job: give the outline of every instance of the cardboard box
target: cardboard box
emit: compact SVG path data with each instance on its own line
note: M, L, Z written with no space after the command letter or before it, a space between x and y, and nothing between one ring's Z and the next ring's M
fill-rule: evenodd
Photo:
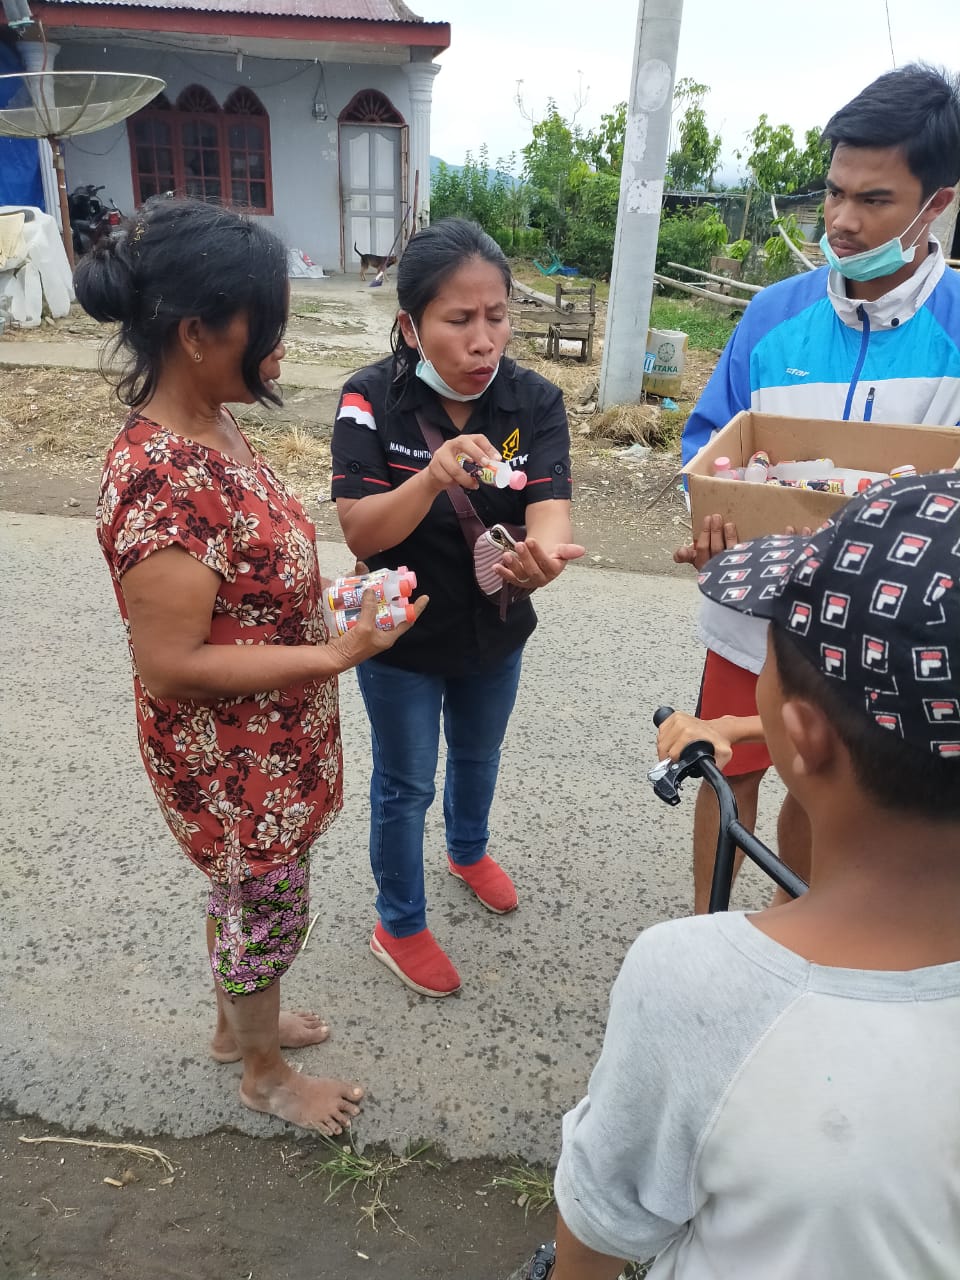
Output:
M828 457L838 466L883 472L910 462L921 473L953 467L960 454L960 428L793 418L743 411L713 437L682 471L688 478L693 534L699 534L704 517L719 512L725 521L733 521L742 540L783 531L787 526L816 528L850 499L846 496L714 478L713 463L716 458L728 455L732 466L744 466L754 452L763 448L774 463Z

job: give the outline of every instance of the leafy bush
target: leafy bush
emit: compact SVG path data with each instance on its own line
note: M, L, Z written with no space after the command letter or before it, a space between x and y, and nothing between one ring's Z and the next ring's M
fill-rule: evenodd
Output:
M661 220L655 267L658 272L669 271L667 264L670 260L697 269L708 270L710 256L718 253L728 242L729 232L713 206L702 206L691 214L685 213L664 214Z
M751 241L748 239L741 239L725 246L724 251L724 255L734 260L743 262L749 253L751 246Z
M487 147L482 145L476 159L468 150L463 166L458 169L441 162L431 180L431 217L435 221L448 216L458 216L473 220L492 233L494 228L510 227L526 212L522 207L522 193L518 194L514 180L500 166L506 162L499 162L496 168L490 168Z
M513 250L515 254L529 256L538 252L543 248L544 238L542 230L538 228L521 228L513 234Z
M767 282L772 283L798 273L803 268L779 233L775 233L764 243L764 274ZM798 222L794 215L788 214L775 221L774 226L780 226L793 244L799 247L803 244L803 235Z
M608 172L591 172L585 168L576 178L576 214L568 228L564 248L565 261L578 267L583 274L593 277L608 277L611 270L617 218L620 183L619 176Z

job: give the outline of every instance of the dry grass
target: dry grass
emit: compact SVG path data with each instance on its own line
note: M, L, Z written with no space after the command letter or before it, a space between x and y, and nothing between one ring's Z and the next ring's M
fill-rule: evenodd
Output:
M291 363L311 365L316 364L331 366L337 369L352 371L368 364L378 356L368 349L339 346L323 339L288 334L283 338L286 351L285 359Z
M600 368L601 343L596 344L593 361L588 364L580 363L576 358L547 359L544 354L542 342L532 338L513 338L507 353L520 363L559 387L569 408L576 405L584 391L598 380Z
M665 423L663 414L658 404L650 403L631 405L618 405L604 412L595 414L588 420L590 438L609 440L622 444L640 443L655 446L661 446L670 441L673 435L672 423Z
M168 1157L160 1150L139 1145L121 1142L109 1142L54 1135L46 1135L37 1137L19 1136L19 1142L26 1144L74 1145L101 1151L110 1151L135 1156L139 1159L147 1162L154 1161L160 1164L168 1174L173 1173L175 1167Z
M94 458L100 461L114 438L126 412L99 374L35 368L0 368L0 403L3 407L0 422L0 448L7 459L13 454L24 451L79 460Z
M126 408L118 402L111 388L97 373L33 368L0 368L0 455L7 466L35 466L40 461L49 471L98 477L103 460L126 415ZM287 419L277 419L257 405L238 407L238 415L247 438L295 488L325 489L330 475L329 434Z
M535 354L531 356L524 355L521 359L522 364L559 387L569 408L577 404L581 396L591 385L596 383L599 375L599 363L587 365L574 361L558 360L547 360Z
M329 440L319 437L298 424L276 427L272 430L264 423L252 438L260 449L270 457L272 463L282 471L301 470L305 465L312 469L329 463Z

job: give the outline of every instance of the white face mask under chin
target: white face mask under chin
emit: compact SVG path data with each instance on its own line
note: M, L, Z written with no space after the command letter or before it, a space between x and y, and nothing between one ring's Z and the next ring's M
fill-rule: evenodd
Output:
M415 337L420 358L415 369L416 376L442 398L464 403L479 399L489 388L499 372L499 361L486 384L480 391L469 394L460 393L451 387L441 376L431 361L427 359L423 350L418 331L411 317L407 315Z

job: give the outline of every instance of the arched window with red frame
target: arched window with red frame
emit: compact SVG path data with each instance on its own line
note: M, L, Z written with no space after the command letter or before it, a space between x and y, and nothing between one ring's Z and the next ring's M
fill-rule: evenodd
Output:
M177 105L181 163L183 171L182 189L186 195L215 203L224 202L224 187L222 169L222 125L220 108L210 92L200 85L191 85L178 96Z
M232 92L224 104L230 183L230 199L235 206L263 213L272 213L272 192L269 139L269 124L267 114L261 102L251 90L243 87Z
M229 204L254 213L273 214L268 114L257 96L244 86L233 91L221 108L208 89L193 83L181 92L173 107L163 94L128 121L135 201L139 205L151 196L171 190L210 202Z
M174 189L177 183L174 160L175 150L175 120L171 105L165 95L161 93L151 103L148 111L141 111L130 122L130 136L136 201L138 205L150 197Z
M365 89L356 93L338 117L340 124L377 124L403 126L406 122L386 96L377 89Z

